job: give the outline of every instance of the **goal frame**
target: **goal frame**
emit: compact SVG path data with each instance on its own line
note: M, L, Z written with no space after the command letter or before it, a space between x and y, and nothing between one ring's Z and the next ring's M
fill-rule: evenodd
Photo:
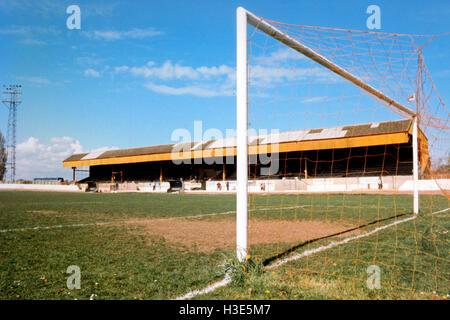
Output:
M418 133L417 114L397 101L389 97L382 92L371 86L356 76L327 59L312 49L286 34L268 22L248 11L242 7L238 7L236 11L236 124L236 139L237 155L236 172L237 176L236 195L236 252L238 261L245 261L248 254L248 118L248 67L247 44L247 28L248 24L270 36L349 81L369 94L395 108L401 112L406 117L410 117L412 121L413 167L413 212L415 216L419 213L418 180Z

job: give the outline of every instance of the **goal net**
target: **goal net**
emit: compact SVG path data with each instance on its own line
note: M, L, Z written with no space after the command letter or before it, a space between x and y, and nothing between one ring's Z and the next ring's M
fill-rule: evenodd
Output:
M239 260L258 259L268 268L281 267L285 277L293 277L330 288L330 295L346 292L348 298L366 296L373 293L387 298L434 297L448 294L450 278L448 220L450 167L449 148L449 112L425 63L424 52L438 37L382 33L287 24L261 18L239 7L237 14L237 252Z

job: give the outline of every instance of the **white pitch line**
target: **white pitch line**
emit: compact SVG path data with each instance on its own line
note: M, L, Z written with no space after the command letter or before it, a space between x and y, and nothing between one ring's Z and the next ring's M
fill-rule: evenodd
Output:
M411 221L417 218L417 216L414 216L401 220L395 222L384 226L379 227L369 232L359 235L346 238L344 240L336 242L332 242L325 246L310 250L307 250L303 252L279 261L271 265L264 267L267 269L272 269L282 265L288 262L296 260L319 252L324 251L337 246L365 237L372 235L380 231L399 224L406 222ZM220 287L226 286L231 280L228 274L224 279L209 286L201 290L197 290L189 292L185 295L176 298L176 300L181 300L190 299L198 295L209 293ZM437 214L445 212L450 210L450 208L448 208L432 213L433 214Z
M313 205L297 205L299 206L281 207L263 208L249 209L249 212L260 211L267 211L284 210L288 210L302 208L313 207ZM197 218L209 216L224 215L235 213L237 212L235 211L227 211L225 212L214 213L206 214L202 214L187 216L171 217L167 219L178 218ZM328 207L339 208L343 207L344 206L330 205L326 206ZM363 208L378 208L378 206L366 206Z
M200 290L195 290L188 293L173 300L183 300L190 299L198 295L206 294L212 292L221 287L225 286L229 284L232 278L228 275L226 275L225 278L220 281L217 282L212 284L205 288Z
M229 211L216 213L204 214L195 215L187 216L171 217L167 219L179 218L183 219L184 218L195 218L208 216L225 215L229 214L236 213L235 209L234 211ZM309 207L311 205L301 205L299 206L286 207L276 208L265 208L249 209L250 213L252 211L268 211L284 209L288 210L289 209L293 209L305 207Z
M85 224L77 224L63 225L43 226L30 227L26 228L6 229L0 230L0 233L12 232L16 232L34 230L45 230L61 228L70 227L82 227L87 226L104 225L116 223L121 221L113 221L109 222L104 222Z
M182 219L187 218L195 218L208 216L225 215L234 213L237 211L229 211L225 212L213 213L207 214L203 214L187 216L171 217L167 219L180 218Z
M450 208L447 208L433 213L431 214L433 215L445 212L449 210L450 210Z
M305 251L299 254L294 255L290 257L286 258L266 267L268 269L272 269L282 265L288 262L296 260L322 251L327 250L340 245L365 237L369 236L376 233L380 231L396 225L402 223L410 221L416 219L416 216L414 216L380 227L376 228L369 232L359 235L346 238L344 240L336 242L330 242L328 245L319 247L315 249Z
M267 269L271 269L279 266L291 261L293 261L303 257L323 251L354 240L369 236L378 232L379 231L383 230L401 223L407 222L413 220L417 218L416 214L415 216L400 220L390 224L376 228L373 230L363 234L350 237L344 239L344 240L336 242L331 242L330 244L314 249L305 251L299 254L297 254L279 261L269 266L266 266ZM450 210L450 207L442 210L432 213L433 215L445 212Z
M43 226L39 226L22 228L6 229L0 230L0 233L13 232L19 232L33 230L45 230L62 228L69 227L81 227L99 225L104 225L123 222L121 221L112 221L108 222L104 222L85 224L75 224L63 225ZM164 219L174 219L197 218L209 216L226 215L236 213L236 211L227 211L223 212L207 214L193 215L189 216L169 217ZM261 209L254 209L259 211L264 210L276 210L281 208L272 208L268 209L265 208ZM291 209L300 207L304 207L302 205L297 207L287 207L283 209Z
M32 230L44 230L61 228L70 227L80 227L96 225L102 225L115 223L121 221L115 221L111 222L98 223L84 224L61 225L47 226L48 227L40 226L23 228L9 229L0 230L0 233L13 232L18 232ZM230 211L215 213L194 215L188 216L168 217L164 219L175 219L198 218L210 216L225 215L236 213L236 211L232 210L234 211ZM301 208L310 207L313 205L300 205L298 206L285 207L261 208L251 209L248 211L266 211L281 210L287 210ZM341 207L339 206L333 206L331 205L327 207Z

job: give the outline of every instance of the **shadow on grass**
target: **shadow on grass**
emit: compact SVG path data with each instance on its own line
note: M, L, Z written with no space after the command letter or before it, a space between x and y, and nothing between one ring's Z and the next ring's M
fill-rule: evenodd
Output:
M319 241L337 236L361 229L366 227L372 225L385 221L390 220L404 216L409 214L404 213L399 215L391 216L386 218L380 219L352 228L336 233L308 240L294 246L272 257L267 258L263 261L263 265L266 266L275 261L284 257L305 246Z

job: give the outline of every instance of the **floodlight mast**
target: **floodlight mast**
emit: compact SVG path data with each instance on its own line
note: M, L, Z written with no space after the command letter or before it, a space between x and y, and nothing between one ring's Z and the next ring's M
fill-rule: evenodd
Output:
M417 128L417 114L408 108L363 81L356 76L327 59L315 51L296 40L261 18L248 11L242 7L238 7L236 12L237 34L236 88L237 132L237 207L236 232L237 257L239 261L243 261L247 256L247 252L248 204L247 187L248 177L247 114L248 109L247 56L247 23L277 40L302 54L344 78L371 95L378 99L382 100L390 106L394 107L407 117L411 117L413 129L412 135L413 143L413 171L414 193L414 214L418 214L418 157Z
M8 113L7 142L7 153L8 161L7 166L9 173L11 182L15 182L16 164L16 138L17 116L17 107L21 102L20 97L21 93L21 85L14 84L7 86L3 85L4 89L3 93L4 97L2 101L8 109Z

